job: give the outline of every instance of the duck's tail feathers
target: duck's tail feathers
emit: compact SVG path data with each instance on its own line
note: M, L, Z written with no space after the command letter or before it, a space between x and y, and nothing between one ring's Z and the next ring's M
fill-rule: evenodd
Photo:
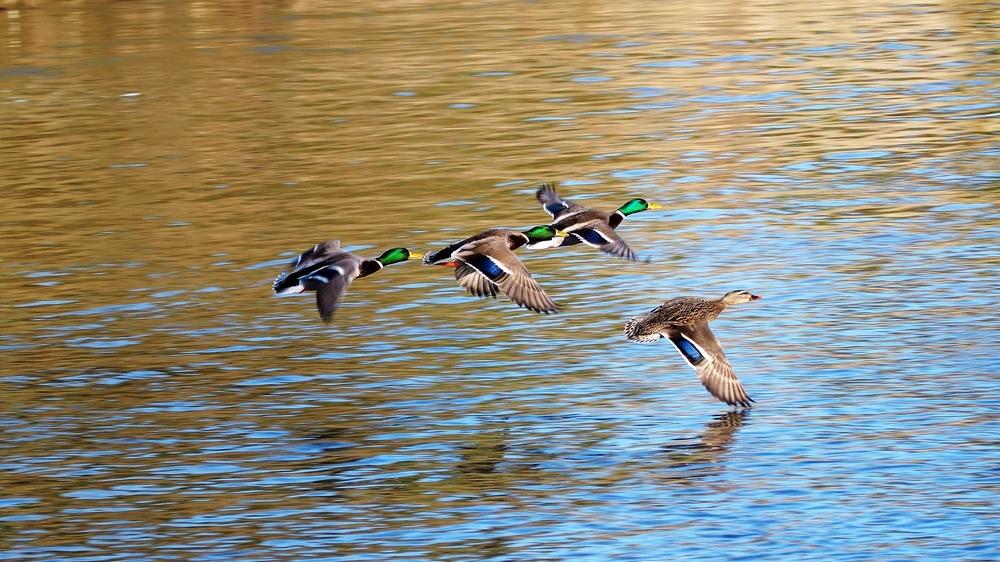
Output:
M272 289L274 293L278 295L300 293L305 289L297 278L290 278L289 273L283 272L277 276L272 285Z
M655 332L650 334L645 334L640 332L639 327L640 324L646 317L632 317L627 320L624 328L624 332L628 341L635 343L640 343L647 344L654 343L661 338L660 334Z

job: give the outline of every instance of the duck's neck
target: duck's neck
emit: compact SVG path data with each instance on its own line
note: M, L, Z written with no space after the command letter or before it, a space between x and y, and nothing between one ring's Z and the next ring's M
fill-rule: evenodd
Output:
M527 235L521 232L514 232L508 235L508 245L509 249L514 250L530 242L530 240Z
M615 229L626 217L643 211L648 208L648 204L643 204L638 200L632 200L618 208L609 218L609 224Z
M612 229L614 229L622 223L626 216L620 209L612 213L609 217L608 222Z
M570 245L572 237L556 237L549 240L538 242L530 242L524 246L531 249L542 249L558 247L564 245Z
M712 304L712 308L709 316L707 320L711 321L715 319L726 309L728 305L721 298L713 301Z
M358 277L364 277L372 274L382 269L385 266L377 259L367 259L362 261L359 267L359 273Z

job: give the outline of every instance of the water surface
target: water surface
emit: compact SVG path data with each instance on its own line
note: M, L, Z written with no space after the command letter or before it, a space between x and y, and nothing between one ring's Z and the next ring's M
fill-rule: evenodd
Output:
M682 559L991 560L998 553L998 313L998 23L996 6L987 2L753 2L731 4L650 2L278 2L60 2L0 12L0 293L4 329L0 333L0 560L659 560ZM269 281L297 252L330 237L365 255L402 244L423 252L491 226L526 227L546 221L532 194L540 181L557 181L564 196L608 211L638 195L668 208L633 216L619 230L649 264L614 261L584 247L522 253L525 263L565 312L550 317L464 296L444 269L402 264L354 284L333 327L319 323L311 298L272 298ZM669 345L631 346L620 336L623 321L677 295L713 296L745 287L765 299L729 310L713 326L757 407L737 413L711 399Z

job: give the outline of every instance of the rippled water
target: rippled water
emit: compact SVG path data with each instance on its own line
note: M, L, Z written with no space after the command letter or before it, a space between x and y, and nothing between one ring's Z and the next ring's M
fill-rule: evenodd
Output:
M57 2L0 12L0 293L4 328L0 334L0 560L656 560L685 559L990 560L998 553L998 350L1000 147L997 143L999 18L991 2L615 3L499 2L138 2ZM367 255L398 244L424 251L492 226L526 227L546 220L531 193L539 181L558 181L564 196L609 210L638 195L668 206L630 218L619 230L649 264L617 262L584 247L520 253L564 313L548 317L464 296L443 268L402 264L355 283L333 327L319 323L311 298L271 298L269 281L294 254L327 237ZM713 325L757 407L734 413L709 397L669 345L631 346L620 336L623 321L679 294L714 296L743 287L765 299L729 310Z

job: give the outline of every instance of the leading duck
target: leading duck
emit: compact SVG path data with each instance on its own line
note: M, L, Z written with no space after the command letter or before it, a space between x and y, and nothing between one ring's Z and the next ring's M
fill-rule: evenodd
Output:
M551 226L570 235L557 244L550 244L549 246L568 246L582 242L592 247L598 248L610 255L635 261L637 256L624 240L614 231L627 216L650 209L662 209L661 205L638 198L630 200L612 213L596 210L561 199L552 183L539 184L535 198L541 203L543 208L554 220Z

